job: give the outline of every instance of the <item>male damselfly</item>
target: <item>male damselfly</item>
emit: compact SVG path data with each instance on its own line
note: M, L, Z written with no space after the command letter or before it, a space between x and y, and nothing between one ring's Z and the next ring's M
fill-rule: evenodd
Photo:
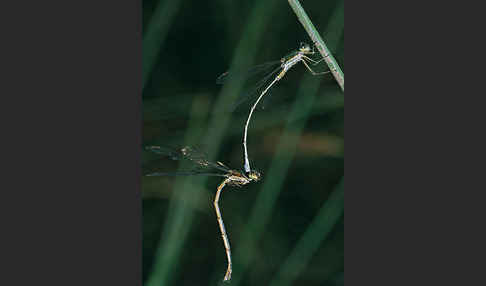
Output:
M318 60L315 60L307 56L315 54L315 50L305 43L301 43L300 48L286 56L283 57L280 61L276 61L260 65L250 70L250 74L257 71L261 68L267 68L272 67L277 64L281 64L261 79L248 94L247 96L237 102L238 105L257 94L257 91L261 90L261 93L252 106L245 124L243 140L244 154L244 168L247 173L251 172L250 162L248 158L247 143L247 134L250 121L255 108L261 99L276 82L283 78L287 71L301 61L313 75L322 75L330 72L331 71L318 72L314 72L308 64L316 65L326 58L324 57ZM218 77L217 83L223 83L230 74L228 71ZM273 78L273 81L269 81Z

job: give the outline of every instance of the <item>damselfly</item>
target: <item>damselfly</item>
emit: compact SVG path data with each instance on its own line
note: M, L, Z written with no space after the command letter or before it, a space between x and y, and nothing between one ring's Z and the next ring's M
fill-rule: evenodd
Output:
M250 121L255 108L266 93L276 82L283 78L287 71L301 61L313 75L322 75L330 72L331 71L315 72L310 68L309 64L316 65L326 58L324 57L318 60L315 60L307 56L315 54L315 50L305 43L301 43L300 48L297 50L284 57L279 61L261 65L258 67L265 67L280 63L280 65L272 71L261 80L256 85L246 98L249 98L262 88L266 87L261 91L260 95L254 103L250 110L245 126L244 131L243 143L244 149L244 168L247 173L252 171L251 169L248 157L247 144L247 132ZM218 84L224 82L225 78L229 76L228 72L221 75L217 80ZM237 105L245 100L245 99L238 101ZM273 77L273 81L268 84L268 83Z
M228 262L227 269L224 279L226 281L231 279L232 270L231 251L229 240L225 228L219 206L220 195L223 189L226 185L240 187L254 181L259 181L262 175L258 172L253 170L247 174L233 169L231 169L221 162L212 162L206 159L205 155L193 148L189 146L184 147L179 150L174 150L166 147L154 146L149 146L144 149L166 156L174 160L188 160L194 165L190 170L179 172L160 172L150 173L145 176L176 176L199 175L224 177L224 179L217 188L217 191L213 202L220 230L222 236Z

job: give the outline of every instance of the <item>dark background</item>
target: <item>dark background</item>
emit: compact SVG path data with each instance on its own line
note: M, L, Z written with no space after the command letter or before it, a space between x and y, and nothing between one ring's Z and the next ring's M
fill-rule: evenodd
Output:
M233 253L233 285L344 285L344 229L343 206L344 170L344 95L331 75L314 77L299 63L272 90L262 107L256 110L249 128L248 149L252 166L263 173L262 181L239 188L225 187L220 204ZM244 123L250 107L249 103L230 113L227 108L246 87L239 82L226 86L216 85L216 78L231 67L243 69L256 64L276 60L310 39L286 1L148 1L143 1L143 145L183 146L195 145L206 151L210 158L222 161L233 168L242 169L243 161L242 139ZM142 177L143 212L143 279L145 285L214 285L221 282L226 268L226 258L212 203L220 178ZM344 1L301 1L303 7L344 71ZM177 163L166 158L142 152L142 172L178 170ZM317 66L322 71L326 66Z

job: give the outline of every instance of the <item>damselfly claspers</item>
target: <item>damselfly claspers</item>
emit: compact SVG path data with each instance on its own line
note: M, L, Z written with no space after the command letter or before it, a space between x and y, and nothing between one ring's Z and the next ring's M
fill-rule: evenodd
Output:
M179 172L160 172L150 173L145 176L179 176L194 175L217 176L225 178L217 188L216 196L213 203L216 213L217 219L224 244L228 263L226 273L224 277L224 281L230 280L232 272L231 250L229 241L219 207L219 201L221 192L226 185L240 187L254 181L259 181L262 175L258 172L253 170L246 174L243 172L231 169L221 162L212 162L206 159L206 156L189 146L184 147L178 150L174 150L170 148L157 146L147 146L145 149L161 155L167 156L174 160L187 160L193 163L193 167L191 170Z
M315 65L321 62L325 57L318 60L315 60L307 56L315 54L315 50L305 43L301 43L299 49L282 58L279 62L272 62L268 64L259 65L263 67L271 66L276 63L280 63L280 65L263 78L260 82L258 82L253 91L248 94L252 95L265 86L260 95L251 108L245 125L243 141L244 153L244 168L246 173L251 172L251 169L249 161L246 140L247 142L247 132L250 121L255 108L266 93L276 82L283 78L287 71L301 61L313 75L321 75L331 72L327 71L316 73L310 68L309 63ZM217 83L223 83L230 74L227 71L217 78ZM278 73L273 80L268 84L269 80L277 73Z

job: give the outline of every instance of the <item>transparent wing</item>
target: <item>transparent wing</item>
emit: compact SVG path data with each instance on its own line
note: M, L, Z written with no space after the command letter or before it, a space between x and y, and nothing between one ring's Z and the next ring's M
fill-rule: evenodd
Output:
M257 83L252 87L254 88L249 89L242 93L242 94L237 100L231 107L232 112L233 111L241 105L248 101L252 101L261 94L261 91L266 88L275 77L276 77L277 73L281 71L281 67L278 67L272 71Z
M186 172L156 172L147 174L144 176L185 176L196 175L211 176L226 177L226 175L222 174L212 173L193 171L188 171Z
M226 173L231 170L227 166L220 162L212 162L206 159L206 155L192 147L186 146L177 150L171 148L159 146L146 146L145 149L160 155L166 156L174 160L188 160L194 163L194 168L189 172L204 173L214 173L209 171L215 169Z
M234 103L231 106L230 111L234 111L238 107L244 103L254 98L259 95L261 90L266 87L268 83L272 80L281 69L281 61L274 61L266 63L253 67L248 70L244 71L237 71L232 73L226 72L219 76L216 82L219 84L223 84L231 80L236 79L240 80L244 82L243 90L238 96Z
M249 80L255 77L260 78L276 67L276 66L281 64L280 60L274 61L264 63L250 68L246 70L235 71L231 73L227 71L219 76L216 81L217 84L224 84L228 81L234 79Z

